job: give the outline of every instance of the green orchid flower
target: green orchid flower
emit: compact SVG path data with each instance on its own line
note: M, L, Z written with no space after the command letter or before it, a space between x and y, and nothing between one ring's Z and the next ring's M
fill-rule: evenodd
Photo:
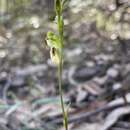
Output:
M58 36L52 32L48 32L47 35L46 39L46 43L48 47L53 48L53 47L57 49L61 49L61 45L59 36Z
M47 34L46 41L46 47L47 45L50 49L50 57L53 63L57 65L59 65L60 61L60 53L61 45L60 40L58 36L52 32L48 32Z

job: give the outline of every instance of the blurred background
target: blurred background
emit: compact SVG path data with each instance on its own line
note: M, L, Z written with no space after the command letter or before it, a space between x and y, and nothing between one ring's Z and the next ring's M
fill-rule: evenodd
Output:
M64 97L66 106L71 103L69 110L69 126L70 130L126 130L130 129L130 108L128 109L125 105L130 103L130 97L129 93L130 89L130 0L68 0L64 12L64 35L65 39L64 58L64 68L62 77L63 81ZM46 33L51 30L57 31L57 26L55 21L54 0L0 0L0 130L50 130L63 129L62 122L62 116L59 99L57 75L57 67L50 61L49 51L45 46L45 41ZM121 106L112 107L112 110L108 110L110 103L115 101L119 105L124 105L123 109L120 113L113 115L114 121L108 125L109 120L108 116L112 114L113 111L119 110Z

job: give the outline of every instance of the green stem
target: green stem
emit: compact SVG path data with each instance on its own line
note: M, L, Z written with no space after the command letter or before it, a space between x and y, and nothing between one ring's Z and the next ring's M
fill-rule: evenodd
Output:
M68 123L65 110L63 96L62 81L62 77L63 63L63 26L62 29L60 25L61 17L62 16L58 16L58 29L60 40L62 46L60 52L60 62L58 68L58 75L59 87L60 99L62 111L64 120L64 124L65 130L68 130Z

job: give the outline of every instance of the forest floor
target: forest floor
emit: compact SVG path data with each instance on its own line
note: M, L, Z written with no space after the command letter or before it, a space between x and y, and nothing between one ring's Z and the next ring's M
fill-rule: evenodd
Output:
M67 20L66 18L65 31L64 68L62 77L63 81L64 95L64 101L67 108L69 104L69 109L68 113L69 117L69 130L130 130L130 92L129 94L130 86L130 69L129 48L130 39L120 39L115 33L110 37L102 30L98 30L96 27L95 22L86 22L85 19L80 19L80 25L78 20L79 16L72 15L73 19L66 13ZM52 27L55 31L55 23L49 22L47 20L47 16L41 15L42 14L36 15L32 14L26 17L20 17L15 19L11 16L6 16L7 19L0 26L0 130L49 130L64 129L62 125L62 115L59 98L57 75L57 69L55 65L53 65L49 57L49 51L44 46L44 41L46 33ZM70 17L70 21L68 21Z

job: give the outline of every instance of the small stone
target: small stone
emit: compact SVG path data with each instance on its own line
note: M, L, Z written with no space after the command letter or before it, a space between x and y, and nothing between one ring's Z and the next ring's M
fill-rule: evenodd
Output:
M81 88L78 88L77 92L77 96L76 101L78 103L82 101L88 96L88 92Z
M96 64L92 61L87 61L86 65L89 67L94 67L95 65Z
M114 89L112 90L118 90L123 86L119 83L115 83L117 84L114 84L112 88Z
M85 68L81 68L77 69L74 75L74 79L78 81L86 81L92 79L97 73L97 68L95 67L83 67Z
M119 74L119 73L116 69L112 68L110 68L109 70L108 68L107 75L108 76L114 78L116 78Z
M120 70L121 68L122 67L118 64L114 64L113 66L116 70Z
M110 61L114 59L114 56L112 55L107 55L102 53L102 54L97 55L94 57L96 61L102 60L105 61Z
M1 72L0 77L0 83L2 83L6 81L8 76L9 75L5 72Z
M66 49L66 53L65 57L69 63L77 63L82 61L84 57L83 55L82 48L75 48L77 49L67 50Z
M127 73L130 72L130 63L126 65L126 69Z
M105 77L96 77L92 80L95 82L99 84L100 85L104 85L107 80L107 76L103 76Z

